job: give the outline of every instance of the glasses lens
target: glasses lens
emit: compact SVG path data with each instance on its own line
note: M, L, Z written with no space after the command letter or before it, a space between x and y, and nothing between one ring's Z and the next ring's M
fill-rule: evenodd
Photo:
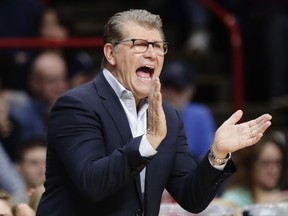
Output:
M168 48L167 43L163 42L156 42L154 45L154 50L155 50L157 54L162 55L166 54L168 50Z
M149 43L148 41L140 39L136 39L135 41L134 39L133 47L135 51L141 53L147 51L149 44L152 44L155 52L159 55L163 55L167 53L168 49L167 43L165 42L159 42Z
M149 45L148 41L139 39L138 39L134 40L134 42L133 47L136 52L141 52L141 53L146 51L147 50Z

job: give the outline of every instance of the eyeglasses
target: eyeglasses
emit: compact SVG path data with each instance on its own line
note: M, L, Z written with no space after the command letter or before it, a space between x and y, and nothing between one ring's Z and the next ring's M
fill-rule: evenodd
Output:
M139 53L143 53L147 51L149 47L150 43L151 44L153 48L157 55L163 56L164 55L168 52L168 46L167 42L162 41L148 42L147 40L141 39L126 39L128 40L124 40L113 43L116 45L122 43L128 42L132 42L132 48L134 52Z

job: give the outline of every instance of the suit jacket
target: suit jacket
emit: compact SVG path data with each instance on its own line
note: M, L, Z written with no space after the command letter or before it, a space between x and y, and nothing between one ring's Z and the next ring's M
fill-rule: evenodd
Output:
M115 216L145 215L150 216L158 216L162 193L165 187L180 205L187 210L193 212L199 212L206 208L215 195L222 182L236 170L232 160L227 164L224 171L220 171L211 166L207 156L197 165L187 148L187 142L181 118L178 112L167 104L163 104L167 125L167 135L157 150L157 154L151 158L140 157L139 146L142 136L133 138L125 112L116 94L101 72L95 79L79 87L69 90L57 100L52 110L47 133L48 139L45 191L42 197L37 210L37 216ZM140 186L140 173L146 166L145 191L145 197L142 196Z

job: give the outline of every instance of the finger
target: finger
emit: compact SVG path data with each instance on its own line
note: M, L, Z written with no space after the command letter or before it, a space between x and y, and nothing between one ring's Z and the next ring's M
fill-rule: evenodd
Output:
M248 146L254 145L256 143L262 138L263 134L262 133L258 133L260 134L256 134L254 137L250 137L249 141L248 142Z
M234 125L240 120L243 115L243 111L242 110L238 110L232 114L224 123L225 124Z
M153 100L153 99L155 91L155 81L153 78L152 82L151 87L148 98L149 102L151 102L152 104Z
M264 114L262 115L256 119L251 120L248 122L246 123L250 126L249 127L253 129L253 127L258 126L260 126L266 122L266 121L270 121L272 118L272 116L268 114Z
M269 121L267 122L266 122L258 129L258 133L262 133L263 134L271 124L271 122Z
M153 83L155 83L155 88L156 92L160 91L161 90L161 86L160 79L158 77L154 77Z
M162 98L160 92L160 82L158 77L154 77L153 79L151 88L150 93L148 99L149 106L148 109L148 127L150 131L152 131L156 129L157 121L159 113L159 108L163 108L161 107L162 105L161 100Z
M154 125L154 117L152 117L156 114L154 114L155 108L155 98L154 100L155 94L155 83L153 79L152 83L148 98L148 126L149 130L152 130Z
M250 146L256 143L260 140L263 135L263 134L268 128L271 124L271 123L269 120L268 122L264 122L266 123L262 125L260 129L256 130L250 132L249 137L248 147L249 146Z
M157 96L157 89L158 89L160 88L156 86L158 85L157 83L157 79L154 77L152 81L152 83L150 91L148 98L149 107L151 110L155 109L156 104L157 100L156 102L155 99Z
M155 101L157 104L156 103L158 110L159 108L162 109L162 98L161 89L161 85L160 81L158 77L156 77L155 80Z
M264 133L264 132L271 124L271 122L272 116L268 114L264 114L255 120L253 120L250 122L248 122L248 123L250 130L250 136L252 135L253 137L257 135L259 133Z

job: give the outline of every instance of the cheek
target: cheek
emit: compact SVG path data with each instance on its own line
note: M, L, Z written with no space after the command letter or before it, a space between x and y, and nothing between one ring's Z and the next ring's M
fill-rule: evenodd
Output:
M162 59L158 60L158 71L155 72L158 74L159 77L163 68L164 60L164 58L160 58Z

